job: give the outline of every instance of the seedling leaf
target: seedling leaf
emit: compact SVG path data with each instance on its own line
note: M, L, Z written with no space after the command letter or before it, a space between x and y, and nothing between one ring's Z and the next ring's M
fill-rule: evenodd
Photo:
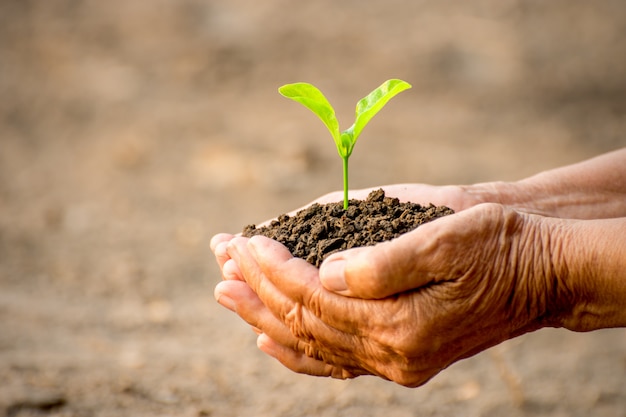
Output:
M365 125L385 106L388 101L396 95L405 90L411 88L411 85L404 81L397 79L392 79L385 82L357 103L356 110L356 119L353 128L353 140L356 141Z
M394 96L407 89L411 88L410 84L398 79L392 79L385 82L357 103L355 123L343 132L339 131L339 125L333 108L319 89L308 83L296 83L284 85L279 88L279 93L285 97L301 103L319 117L331 133L336 145L338 152L342 159L343 167L344 209L348 209L348 160L352 152L357 139L364 127L384 106Z
M336 117L334 109L319 89L308 83L294 83L281 86L278 92L285 97L300 103L310 110L320 118L330 132L338 148L341 142L340 135L339 124Z

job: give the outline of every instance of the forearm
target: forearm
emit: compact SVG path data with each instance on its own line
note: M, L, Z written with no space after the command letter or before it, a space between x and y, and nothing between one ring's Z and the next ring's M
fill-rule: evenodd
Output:
M551 247L552 258L551 262L555 267L552 282L559 286L551 291L557 298L552 305L556 305L564 300L570 303L569 307L560 312L564 314L559 318L562 326L575 331L588 331L603 328L626 326L626 216L625 218L598 220L564 220L565 225L558 225L556 230L552 230Z
M554 217L582 219L626 217L626 147L579 163L543 172L517 182L498 182L478 184L466 187L466 191L476 195L478 199L488 202L494 202Z

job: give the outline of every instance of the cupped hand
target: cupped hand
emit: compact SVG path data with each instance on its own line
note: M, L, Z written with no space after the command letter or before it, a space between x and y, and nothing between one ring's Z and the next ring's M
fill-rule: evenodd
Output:
M425 184L394 184L363 189L350 190L349 195L351 199L365 199L371 191L381 188L385 190L386 196L398 199L402 202L413 202L424 205L429 204L444 205L458 211L468 208L483 202L479 193L474 192L472 186L436 186ZM229 241L233 239L236 235L225 233L220 233L212 237L210 247L222 272L223 278L227 280L241 279L236 263L230 261L230 257L226 249ZM314 203L322 204L340 201L343 199L343 191L329 193L320 197L306 205L289 213L292 215ZM257 226L269 224L272 220L267 220Z
M294 371L313 375L347 378L370 373L406 386L419 386L457 360L470 356L512 337L543 327L550 321L548 305L554 290L550 285L554 277L546 227L540 217L517 212L499 205L483 204L434 221L394 240L371 247L354 249L339 253L326 260L319 270L301 259L292 257L284 246L265 237L244 238L225 235L216 239L216 246L228 255L218 255L226 280L216 286L215 295L221 304L234 311L260 334L258 344L261 349Z

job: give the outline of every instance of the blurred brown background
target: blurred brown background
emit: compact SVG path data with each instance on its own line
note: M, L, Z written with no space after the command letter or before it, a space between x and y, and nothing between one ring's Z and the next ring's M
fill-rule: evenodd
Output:
M243 227L288 211L341 186L340 160L325 127L303 108L277 95L278 85L302 80L317 84L336 107L344 128L352 122L354 103L387 78L403 78L415 87L394 100L367 128L351 160L353 189L395 182L458 183L519 179L545 169L571 163L626 145L626 4L621 0L479 0L466 2L405 0L342 1L230 0L83 1L79 0L1 0L0 11L0 415L15 416L409 416L626 416L626 339L623 329L580 334L548 329L513 340L451 367L422 388L410 390L371 377L345 382L294 375L256 350L254 334L238 319L215 304L211 290L220 277L207 246L211 235L220 231L238 232Z

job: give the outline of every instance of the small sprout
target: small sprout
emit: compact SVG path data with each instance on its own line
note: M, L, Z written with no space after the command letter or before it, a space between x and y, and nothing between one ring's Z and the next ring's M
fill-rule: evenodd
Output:
M331 133L343 162L344 209L348 209L348 160L353 150L355 144L363 129L376 113L380 111L391 98L405 90L411 88L410 84L398 79L392 79L385 82L357 103L356 108L356 115L354 124L344 131L340 131L334 109L319 89L309 83L296 83L284 85L279 88L279 93L283 96L298 102L305 106L319 117Z

